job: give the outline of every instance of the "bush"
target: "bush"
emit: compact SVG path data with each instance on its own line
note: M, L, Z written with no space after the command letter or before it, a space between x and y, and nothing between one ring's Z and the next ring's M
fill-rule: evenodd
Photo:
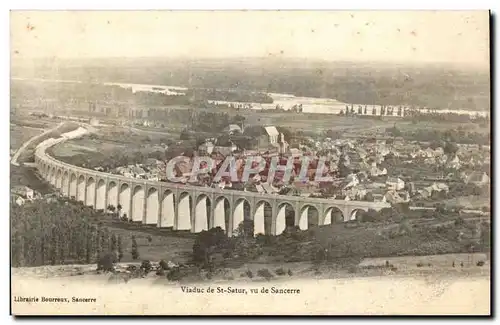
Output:
M163 270L167 270L168 268L168 263L166 261L162 260L159 263L159 268Z
M176 267L169 271L166 276L169 281L178 281L182 279L185 275L183 272L181 272L180 268Z
M375 222L379 220L379 213L376 211L372 209L370 209L366 212L363 212L360 217L360 221L363 222Z
M113 272L114 270L114 265L118 260L118 258L115 252L110 252L99 258L97 265L97 270L100 271L109 272Z
M151 271L153 267L151 262L149 260L145 260L143 261L142 262L140 268L142 270L147 274Z
M436 212L440 214L444 214L446 213L446 209L444 204L442 203L437 203L436 205L435 203Z
M290 277L291 276L293 275L293 271L292 273L291 269L290 270L289 268L287 273Z
M309 231L302 231L299 226L289 227L290 238L296 241L305 241L309 239L310 233Z
M465 224L465 220L461 217L457 217L459 218L456 218L454 223L456 227L457 226L463 226Z
M280 268L275 271L275 272L278 276L282 276L286 274L286 271L282 268Z
M260 269L257 273L257 275L263 278L264 278L269 281L270 279L274 277L274 276L267 268L265 269Z
M252 279L253 277L253 272L251 270L247 270L245 273L248 278Z
M278 238L278 236L274 236L261 234L258 234L256 237L256 243L263 246L268 246L273 245L277 242Z
M254 234L254 221L252 220L243 220L238 226L235 232L234 231L234 236L251 237L253 238Z
M137 271L137 266L135 265L128 265L126 269L126 270L130 272L134 272Z

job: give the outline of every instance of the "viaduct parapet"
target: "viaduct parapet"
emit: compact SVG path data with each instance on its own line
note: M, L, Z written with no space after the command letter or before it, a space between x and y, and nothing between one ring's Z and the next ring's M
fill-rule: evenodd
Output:
M46 153L46 149L67 139L63 137L59 139L49 139L38 146L35 152L35 163L42 177L58 189L65 196L73 198L93 208L105 210L108 206L121 207L120 214L125 214L133 221L164 228L170 227L176 230L187 230L196 233L218 226L225 230L228 236L232 236L240 223L245 219L254 220L254 234L264 234L279 235L285 230L288 216L289 222L305 230L311 225L323 225L355 219L357 212L372 209L378 211L391 205L387 203L377 202L351 201L295 196L273 195L242 191L193 186L173 183L152 181L125 177L120 175L105 173L79 167L59 161ZM311 220L309 210L317 210L317 220Z

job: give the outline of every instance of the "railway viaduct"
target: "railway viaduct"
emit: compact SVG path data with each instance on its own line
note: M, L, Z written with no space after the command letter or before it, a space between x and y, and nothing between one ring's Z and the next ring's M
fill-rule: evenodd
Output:
M218 226L225 230L228 236L232 236L240 223L246 218L254 221L254 233L280 235L286 229L286 220L285 211L293 211L294 224L304 230L310 225L309 210L314 208L317 212L317 225L324 225L336 222L348 221L355 218L358 211L371 209L378 210L391 206L386 203L377 202L349 201L295 196L273 195L242 191L193 186L124 177L120 175L99 172L64 163L46 153L46 149L66 139L49 139L38 146L35 153L35 163L41 175L65 196L74 198L96 209L105 209L110 205L116 207L120 205L122 214L126 213L132 221L159 227L170 227L176 230L188 230L196 233ZM265 207L268 213L264 213Z

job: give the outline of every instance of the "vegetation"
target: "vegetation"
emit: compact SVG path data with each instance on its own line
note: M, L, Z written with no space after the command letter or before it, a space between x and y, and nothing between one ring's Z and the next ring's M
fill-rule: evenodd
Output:
M202 267L211 270L232 265L233 262L241 260L247 263L263 255L269 261L284 262L311 261L317 268L325 261L340 263L344 260L372 257L412 255L430 255L450 253L463 253L470 252L471 242L477 251L489 251L490 244L489 224L484 223L480 225L480 230L476 229L477 221L466 221L454 212L446 210L435 211L427 221L405 218L405 208L396 207L378 212L371 210L363 214L360 221L354 221L349 224L331 225L320 227L314 227L303 232L293 227L288 228L284 233L278 236L259 235L255 237L242 232L238 237L227 238L221 229L215 229L198 234L193 247L193 261ZM278 275L288 274L282 267L274 272ZM376 223L383 223L385 229L376 226ZM270 278L262 272L256 276ZM351 239L355 231L357 240ZM244 229L243 222L238 229ZM369 221L369 226L363 223ZM445 220L455 221L450 223Z
M100 271L109 272L113 272L114 270L114 264L118 262L118 260L117 256L115 252L109 252L100 257L97 264L97 270Z
M87 80L90 73L97 80L185 86L190 88L226 89L214 99L228 98L227 90L246 92L264 92L287 93L300 96L333 98L347 103L391 105L395 104L457 109L488 110L490 103L490 79L488 70L476 71L440 65L397 66L385 64L367 66L351 62L315 62L298 59L270 59L205 60L193 62L170 61L167 65L163 60L153 61L149 58L147 60L135 59L132 65L129 60L108 60L78 63L59 60L56 76L50 66L39 65L37 69L22 71L14 67L13 74L29 77L76 80ZM82 101L102 97L118 101L128 101L132 95L130 91L116 87L113 92L100 86L86 87L80 90L76 84L68 86L68 90L57 92L57 96L62 99L74 97ZM188 99L190 96L162 96L160 104ZM39 97L46 97L47 86L43 89L33 86L32 93ZM22 97L27 91L14 89L10 92L16 97ZM212 95L213 91L206 91L197 98L202 99ZM56 85L52 91L56 95ZM135 100L139 100L139 95L135 95Z
M137 260L139 257L140 256L138 250L137 242L135 236L133 236L132 239L132 245L131 252L132 258L133 260Z
M274 275L266 268L264 269L262 269L258 270L257 275L267 280L268 281L274 277Z
M111 235L107 228L100 226L96 218L96 213L93 209L77 204L63 204L56 202L35 201L22 206L12 205L11 210L11 234L12 266L30 266L89 263L93 263L99 260L99 256L105 257L111 250L112 242ZM105 262L104 266L109 268L109 263ZM121 237L117 237L117 243L121 241Z
M465 144L471 144L490 145L491 141L491 136L490 132L467 132L460 127L457 129L450 129L445 131L433 129L418 129L414 131L399 132L400 136L407 140L427 142L433 142L437 140L442 141L434 146L442 146L446 153L453 153L457 151L456 143Z

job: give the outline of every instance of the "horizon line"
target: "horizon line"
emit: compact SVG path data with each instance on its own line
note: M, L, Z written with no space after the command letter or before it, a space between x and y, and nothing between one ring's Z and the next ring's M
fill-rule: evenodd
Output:
M333 64L337 63L374 64L404 65L411 66L439 65L458 66L462 68L469 68L473 67L480 68L491 68L491 60L486 63L461 61L463 62L443 61L397 61L388 59L384 60L342 59L327 59L319 58L297 57L269 56L214 56L198 57L174 56L162 56L158 55L150 56L97 56L75 57L55 57L51 56L29 57L17 57L11 54L11 66L14 61L81 61L104 60L158 60L186 62L228 60L228 61L241 60L267 60L271 61L275 60L286 61L301 61L313 63L320 63Z

